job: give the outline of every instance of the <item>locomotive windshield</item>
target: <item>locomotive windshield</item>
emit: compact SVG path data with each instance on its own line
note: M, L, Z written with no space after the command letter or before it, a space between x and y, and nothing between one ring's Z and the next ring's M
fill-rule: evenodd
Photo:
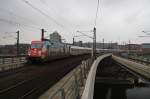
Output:
M40 43L32 43L31 46L31 48L42 48L42 44Z

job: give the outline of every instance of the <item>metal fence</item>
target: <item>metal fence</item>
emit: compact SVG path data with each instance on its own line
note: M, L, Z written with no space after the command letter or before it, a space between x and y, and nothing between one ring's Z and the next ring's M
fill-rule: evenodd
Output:
M9 69L13 69L18 67L23 66L24 62L25 64L27 60L26 61L26 57L22 56L16 57L18 56L10 56L12 57L8 56L10 57L6 56L8 57L4 56L6 57L0 57L0 71L8 70Z
M51 94L48 99L80 99L81 94L84 88L85 82L85 80L92 64L93 63L92 59L88 59L88 60L83 61L81 65L80 65L71 72L68 74L67 79L66 78L64 83L63 81L63 84L59 87L58 87L56 91Z

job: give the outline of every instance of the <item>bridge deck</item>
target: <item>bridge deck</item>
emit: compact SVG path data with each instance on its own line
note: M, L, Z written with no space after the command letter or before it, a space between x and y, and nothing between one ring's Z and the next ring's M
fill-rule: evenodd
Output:
M135 96L135 99L149 99L146 97L150 97L150 96L148 93L148 92L150 89L150 83L148 82L144 82L146 81L141 79L147 79L149 82L150 74L150 67L139 63L133 62L129 60L125 59L112 55L112 57L106 57L101 60L100 60L102 56L101 56L96 60L97 64L94 64L91 69L89 74L88 77L84 91L83 96L82 94L82 99L118 99L133 99ZM145 94L143 97L139 96L139 92ZM142 92L140 90L144 90ZM94 91L94 96L93 94ZM96 72L96 76L95 74ZM93 86L94 84L94 88ZM137 90L138 88L139 90ZM94 68L96 69L93 69Z
M142 77L143 78L150 81L150 66L148 66L138 63L132 61L119 57L113 55L112 58L119 63L127 67L127 69L134 73L135 74Z

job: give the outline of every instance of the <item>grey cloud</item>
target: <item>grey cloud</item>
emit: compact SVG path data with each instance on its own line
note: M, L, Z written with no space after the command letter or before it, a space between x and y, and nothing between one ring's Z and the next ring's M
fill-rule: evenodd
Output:
M67 39L68 42L72 42L72 37L75 35L79 35L75 32L78 30L90 30L93 28L94 24L95 12L96 12L97 0L27 0L31 3L36 7L37 7L50 16L56 20L59 24L63 25L63 28L57 25L53 20L42 15L38 12L31 8L31 7L20 0L0 0L0 18L1 18L17 22L21 24L31 26L29 29L29 27L12 25L8 23L5 23L0 21L0 33L4 35L4 32L11 31L15 31L20 30L21 32L21 42L25 42L29 43L32 40L37 39L35 40L40 39L40 30L32 28L32 27L41 28L46 28L49 32L50 33L53 31L57 30L61 34L63 38ZM100 11L98 17L99 15L97 22L97 41L99 41L103 38L105 38L107 42L108 41L114 41L114 42L118 41L118 36L121 40L128 41L128 39L131 39L135 43L150 42L148 39L146 39L138 38L138 35L141 35L141 31L145 29L146 30L150 30L150 19L149 21L150 13L150 5L149 7L150 1L148 0L100 0ZM1 40L0 43L1 44L6 42L9 41L9 44L11 41L15 42L15 40L10 39L12 40L6 39L8 40ZM91 41L90 39L84 38L80 38L81 40L86 41ZM15 15L9 13L6 11L13 12ZM136 40L139 39L141 40Z

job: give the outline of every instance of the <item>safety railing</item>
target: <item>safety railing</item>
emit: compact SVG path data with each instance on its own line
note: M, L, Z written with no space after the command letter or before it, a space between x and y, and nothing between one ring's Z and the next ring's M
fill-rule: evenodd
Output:
M126 55L121 55L121 57L134 61L142 64L150 65L150 59L148 58L147 58L140 56Z
M111 54L106 54L101 56L100 56L96 59L92 65L92 66L89 72L85 86L85 88L83 92L82 97L81 99L93 99L94 87L95 81L96 71L98 66L101 61L102 60L107 57L111 56Z
M9 69L13 69L18 67L23 66L24 62L25 64L26 62L27 61L25 56L2 56L4 57L0 57L0 71L8 70Z
M149 66L135 62L132 61L127 59L123 58L113 55L112 58L117 62L121 64L126 67L128 67L125 69L127 69L131 72L135 74L143 79L144 78L146 80L150 81L150 66Z
M83 63L81 64L72 71L69 73L61 80L55 85L53 87L55 88L51 88L52 92L51 90L50 93L48 97L46 98L49 99L80 99L81 95L81 93L83 90L85 84L85 80L89 71L90 68L93 62L93 60L92 59L88 59L81 62ZM41 99L43 98L38 98Z

